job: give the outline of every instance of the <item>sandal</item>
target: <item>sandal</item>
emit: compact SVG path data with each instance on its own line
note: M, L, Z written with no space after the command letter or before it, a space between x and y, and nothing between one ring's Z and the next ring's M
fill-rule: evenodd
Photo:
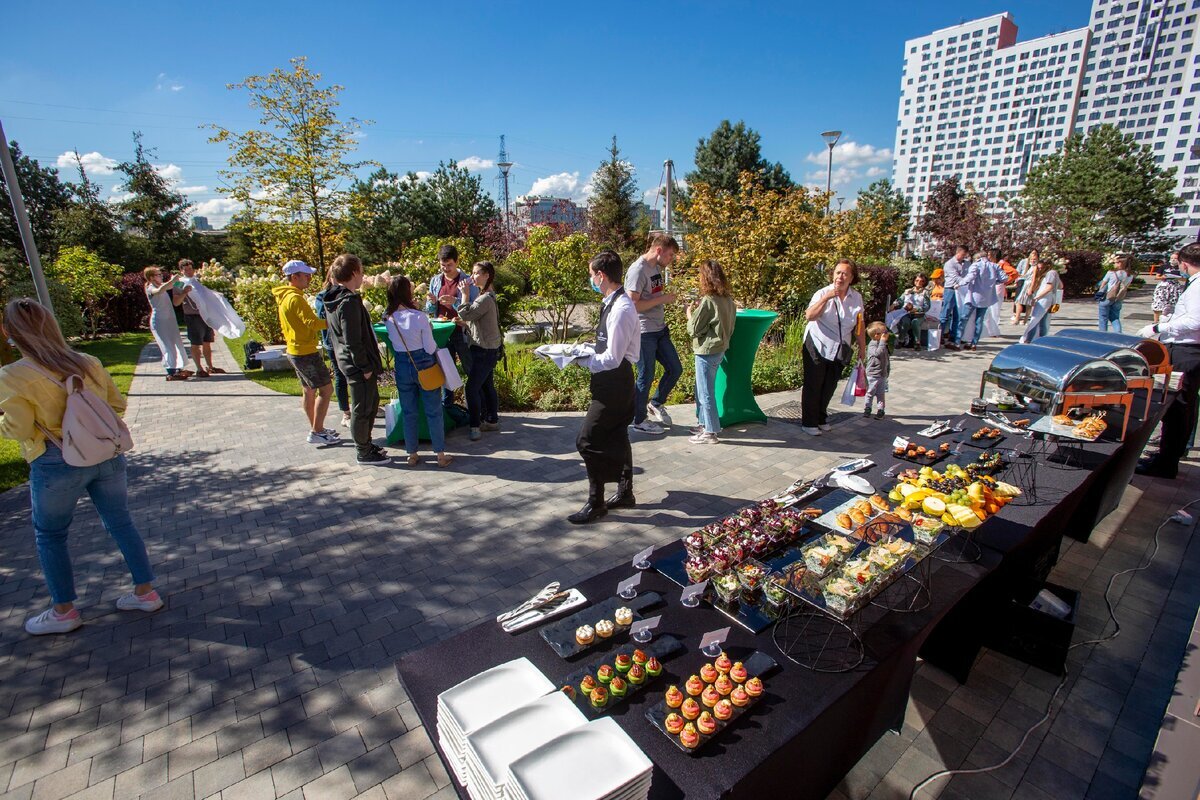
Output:
M407 462L409 466L417 466L419 463L419 457L416 453L408 455Z
M199 378L205 378L209 377L209 372L202 370L200 370L194 374L194 377Z
M437 455L437 463L439 468L443 468L449 466L453 461L453 457L444 453L442 453Z
M209 366L208 372L212 374L227 374L225 370L221 368Z
M187 380L187 376L179 374L165 376L167 381L176 381Z

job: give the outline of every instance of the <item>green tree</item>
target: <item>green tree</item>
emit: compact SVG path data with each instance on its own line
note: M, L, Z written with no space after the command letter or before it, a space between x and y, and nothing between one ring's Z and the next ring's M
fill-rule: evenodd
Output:
M45 256L52 254L55 248L53 222L56 213L70 204L71 197L70 187L59 179L57 169L42 166L35 160L23 154L17 142L11 141L9 147L33 234L39 253ZM7 251L11 254L6 257L15 261L24 262L23 247L11 207L4 178L0 175L0 226L0 251Z
M886 252L891 252L896 249L896 236L903 240L908 234L908 221L911 210L910 202L892 183L890 179L883 178L860 190L858 194L855 210L864 215L880 221L893 235L892 247Z
M689 185L704 183L714 188L735 194L739 193L739 176L743 171L757 175L765 187L771 189L790 188L793 184L789 174L780 163L770 163L761 155L761 136L756 130L746 127L744 120L732 125L729 120L723 120L708 138L699 140L694 154L695 170L687 174L686 179Z
M368 264L383 263L397 260L404 249L405 243L415 238L415 228L402 200L401 177L380 166L365 179L356 179L349 192L346 225L347 249L358 255Z
M1163 169L1157 164L1151 147L1137 142L1112 125L1101 125L1085 135L1075 134L1068 138L1060 151L1043 158L1030 171L1019 197L1022 210L1027 214L1061 216L1065 221L1065 238L1059 245L1066 249L1123 250L1134 251L1159 249L1171 244L1173 238L1161 234L1169 226L1171 207L1178 201L1174 193L1175 168Z
M192 235L189 228L189 211L191 207L184 196L173 189L149 160L155 155L153 150L147 151L143 144L141 132L134 132L134 159L119 164L118 169L125 177L120 187L131 196L119 204L119 213L124 229L129 236L129 267L142 267L152 263L171 265L187 251Z
M525 277L531 285L532 295L521 301L522 310L530 316L539 311L550 318L553 341L564 342L569 334L569 320L576 307L596 297L589 287L588 261L595 247L585 234L576 232L562 237L550 226L536 226L530 230L525 247L510 254L505 264L506 268L513 270Z
M109 300L119 293L118 287L123 273L121 266L107 262L97 254L82 247L72 246L63 248L48 270L48 277L68 288L72 298L84 311L88 334L94 336L98 329L99 320Z
M54 237L59 247L81 247L93 252L106 261L118 262L124 260L126 250L124 238L118 230L118 220L113 208L100 197L99 187L91 181L87 174L78 151L74 152L79 177L79 181L71 186L73 201L55 212L53 224Z
M331 221L342 215L347 199L347 186L355 176L355 170L372 162L353 162L346 160L357 148L357 132L368 122L352 118L342 121L336 116L342 85L318 86L321 75L308 70L305 57L291 59L291 69L277 69L265 76L251 76L226 88L249 92L251 108L260 111L260 127L239 134L218 125L208 126L216 132L209 141L228 145L230 169L220 171L230 184L221 190L242 203L253 217L272 222L302 222L311 229L315 252L308 256L323 270L328 264Z
M618 249L626 248L634 243L638 206L636 201L637 189L633 166L621 158L615 134L609 150L609 159L601 163L593 178L593 192L589 205L590 226L593 238L602 245Z

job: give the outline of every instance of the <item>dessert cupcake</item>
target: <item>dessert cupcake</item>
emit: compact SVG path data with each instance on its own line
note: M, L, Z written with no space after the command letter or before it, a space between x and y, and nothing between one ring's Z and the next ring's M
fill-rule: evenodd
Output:
M684 689L689 696L694 697L698 696L703 692L705 685L698 675L692 675L685 683Z
M722 699L714 706L713 715L719 720L729 720L733 714L733 707L728 699Z
M763 682L757 677L749 679L744 686L746 694L750 697L759 697L763 692Z
M614 613L614 619L617 625L626 626L630 625L633 620L633 611L627 607L620 607Z
M700 705L692 698L686 698L680 708L680 714L687 720L694 720L700 715L701 711Z
M590 645L594 640L595 636L595 632L592 626L588 625L582 625L576 629L575 636L577 643L581 645Z
M679 708L684 703L684 696L677 686L673 685L665 691L665 701L668 707L675 709Z
M625 696L627 692L628 686L627 682L621 677L614 677L609 684L608 688L611 695L614 699L620 698Z
M603 685L608 685L614 677L615 672L612 666L606 664L599 667L596 674L598 682Z
M687 749L694 749L699 745L700 741L699 735L694 725L690 723L686 723L680 735L680 741Z
M614 660L614 665L618 673L623 674L628 672L633 663L631 658L628 654L622 653L616 656Z
M697 730L702 734L710 735L716 731L716 721L710 713L706 711L701 714L696 723Z
M685 720L677 713L671 712L666 718L664 722L664 726L668 733L675 734L679 734L683 729L685 725Z
M589 696L591 692L598 684L594 677L591 675L586 675L580 680L579 691L585 696Z
M711 663L706 663L701 668L699 672L699 677L706 683L711 683L717 679L719 673Z
M730 669L729 676L732 680L738 683L744 683L748 676L746 668L742 662L735 662Z
M733 690L735 684L728 675L720 675L714 683L713 686L720 696L728 696Z
M741 686L737 686L730 695L730 699L734 706L743 707L747 705L750 699L745 689Z
M662 666L656 657L650 657L645 666L646 674L651 678L656 677L662 673Z
M719 701L720 695L713 686L707 686L703 691L701 695L701 701L706 707L711 708Z
M633 663L644 666L648 660L647 654L642 649L634 649L632 656Z
M609 638L613 635L615 627L612 621L605 619L597 622L594 629L596 635L603 639Z
M725 652L721 652L721 653L714 663L717 670L723 673L728 673L732 666L732 662Z
M634 685L639 685L645 682L646 678L645 668L642 666L637 664L633 664L627 674L627 680Z
M605 707L608 702L608 691L602 686L598 686L592 690L590 697L590 702L592 706L599 709Z

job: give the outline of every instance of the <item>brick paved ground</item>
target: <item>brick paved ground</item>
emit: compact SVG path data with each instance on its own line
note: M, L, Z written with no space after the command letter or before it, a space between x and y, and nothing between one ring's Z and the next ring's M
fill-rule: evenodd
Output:
M48 602L32 544L25 487L0 497L0 798L366 797L410 800L452 796L447 777L393 672L395 657L509 607L553 578L570 584L795 479L872 449L906 427L964 408L977 389L979 373L1009 336L970 354L902 355L894 363L888 421L848 418L819 440L804 437L796 426L777 421L728 431L719 447L693 447L679 424L668 438L635 441L639 506L584 530L562 520L584 500L583 470L573 446L579 414L506 414L503 431L471 444L462 431L450 436L454 467L356 469L351 446L317 449L306 444L299 404L233 374L204 381L165 384L149 351L133 383L128 416L139 447L130 460L131 502L169 604L154 616L118 613L111 606L129 578L89 504L81 504L71 538L85 628L67 637L29 638L20 623ZM955 778L944 797L1131 796L1141 777L1196 603L1198 552L1187 531L1169 528L1154 568L1119 586L1122 638L1097 650L1075 650L1070 690L1055 724L1031 742L1013 765L992 776ZM930 666L920 668L903 734L884 736L833 796L899 797L934 768L984 763L1011 745L1048 699L1057 679L988 652L964 688ZM1125 506L1088 545L1071 545L1054 578L1085 590L1080 637L1099 632L1106 621L1100 593L1109 574L1139 559L1154 525L1198 486L1190 467L1176 483L1136 481ZM1089 324L1092 306L1079 304L1063 313ZM797 399L796 392L762 398L766 408ZM219 363L233 373L235 361L218 346ZM691 423L690 411L679 409L676 422ZM1145 293L1130 306L1148 306Z

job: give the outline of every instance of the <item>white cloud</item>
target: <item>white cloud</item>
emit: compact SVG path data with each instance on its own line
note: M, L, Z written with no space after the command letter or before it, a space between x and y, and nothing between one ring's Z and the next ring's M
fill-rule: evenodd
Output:
M457 162L460 167L472 172L477 172L495 167L495 161L472 155Z
M185 195L205 193L209 191L208 186L182 186L174 188L175 190Z
M834 165L852 168L859 168L871 165L880 165L891 162L893 158L891 148L878 148L868 144L861 144L851 141L846 141L838 144L834 147L833 158ZM827 164L829 156L827 148L822 150L810 153L804 158L807 162L819 165Z
M227 225L232 215L243 209L243 205L239 201L229 198L214 198L195 204L190 211L193 216L205 216L214 227L219 228Z
M834 191L859 181L862 175L858 170L844 166L838 167L836 160L832 175L831 183ZM805 176L805 182L808 187L822 193L825 189L827 174L825 170L810 171Z
M414 173L419 181L423 182L427 180L432 177L433 173L429 171L417 171Z
M131 199L136 195L130 192L120 192L120 187L114 187L114 196L107 198L107 202L111 204L118 204Z
M160 72L157 77L156 82L156 90L160 91L167 90L173 92L177 92L182 91L185 87L178 79L169 77L165 72Z
M888 167L876 167L868 168L864 176L867 178L874 179L884 177L889 175L891 171Z
M119 162L114 159L104 156L100 153L94 151L86 154L81 154L80 158L85 170L90 175L110 175L115 172ZM76 169L76 163L75 152L67 151L57 157L56 164L58 168L72 172Z
M154 165L155 171L169 183L176 184L182 179L182 168L172 163L166 164L158 164Z
M594 175L589 175L585 182L581 180L579 171L573 172L564 172L549 176L536 179L528 193L530 195L550 196L570 199L576 202L583 203L589 199L593 190L592 182Z

